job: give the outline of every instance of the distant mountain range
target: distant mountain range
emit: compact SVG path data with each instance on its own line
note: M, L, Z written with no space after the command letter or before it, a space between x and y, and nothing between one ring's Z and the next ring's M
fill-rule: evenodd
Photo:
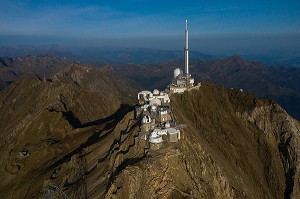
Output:
M43 78L43 77L47 78L51 77L56 73L61 70L70 65L79 62L66 58L58 58L50 56L27 56L23 57L18 57L14 58L10 57L0 57L0 89L11 83L19 77L29 75L38 75Z
M153 64L173 60L183 59L183 51L177 50L164 50L143 48L139 48L99 47L74 47L58 45L27 46L21 45L23 46L18 45L16 46L0 46L0 56L19 57L30 55L49 55L61 58L67 57L76 60L86 63L102 64L109 63L133 63L137 64L142 63L149 63ZM199 59L204 60L216 58L216 56L209 55L200 53L193 50L191 53L195 59Z
M100 64L109 63L122 63L145 64L156 64L169 61L179 60L183 60L183 50L164 50L144 48L132 48L110 47L84 47L53 44L48 45L35 46L27 45L0 46L0 56L17 57L21 57L29 55L49 55L61 58L66 57L86 63ZM244 58L261 62L271 66L289 66L300 67L300 53L285 54L280 52L269 52L267 53L244 53L239 55ZM198 52L191 50L190 53L190 58L193 60L212 60L220 58L224 58L229 55L222 54L217 54L217 55Z

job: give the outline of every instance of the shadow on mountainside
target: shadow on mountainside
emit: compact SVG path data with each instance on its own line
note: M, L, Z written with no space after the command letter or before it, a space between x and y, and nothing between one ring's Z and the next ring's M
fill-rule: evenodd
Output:
M104 139L112 133L114 131L110 131L102 135L102 131L108 130L117 125L128 112L132 111L134 107L131 106L127 104L121 104L120 108L113 114L105 118L90 122L80 125L80 128L95 126L105 124L104 128L99 131L94 132L93 135L90 136L85 143L81 144L80 147L77 148L55 162L49 169L51 169L55 168L65 162L70 161L71 157L76 154L79 154L83 149L96 143ZM69 120L67 120L71 123L69 124L76 123L78 119L75 117L69 117Z
M74 129L79 128L83 128L92 126L101 125L115 119L119 120L121 116L122 119L124 115L130 111L134 110L133 109L133 107L127 104L121 104L120 108L113 114L109 116L98 120L92 121L82 124L78 118L74 115L72 111L66 111L62 112L63 117L65 118Z
M113 114L109 116L108 117L93 121L89 122L86 123L81 125L81 128L92 126L99 125L106 123L112 120L115 120L120 121L126 114L134 109L135 108L127 104L121 104L120 108Z

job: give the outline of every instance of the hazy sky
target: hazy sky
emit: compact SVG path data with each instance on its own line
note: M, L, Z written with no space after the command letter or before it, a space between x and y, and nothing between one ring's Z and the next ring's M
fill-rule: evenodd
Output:
M59 43L65 44L140 47L146 47L168 49L181 49L183 44L185 19L189 19L190 35L190 48L203 51L242 50L274 50L282 48L300 50L300 0L251 0L247 1L239 0L234 1L212 0L97 0L0 0L1 9L0 16L0 45L21 44L36 44Z

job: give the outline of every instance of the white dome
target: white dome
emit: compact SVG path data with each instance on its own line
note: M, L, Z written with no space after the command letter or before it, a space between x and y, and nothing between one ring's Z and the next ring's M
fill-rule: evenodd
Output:
M181 74L183 73L181 69L177 68L174 70L174 77L176 77Z
M156 106L154 105L152 105L151 108L151 110L156 110Z
M170 128L170 123L168 122L166 123L165 124L165 128Z
M151 117L148 115L147 115L143 117L142 122L142 123L146 124L147 123L151 123Z
M163 142L162 136L159 134L161 133L160 129L154 129L151 133L149 137L149 142L152 143L159 143Z
M158 89L154 89L153 91L153 95L159 95L159 93L160 93Z
M155 99L151 99L149 105L152 105L161 106L161 101L159 99L153 98Z

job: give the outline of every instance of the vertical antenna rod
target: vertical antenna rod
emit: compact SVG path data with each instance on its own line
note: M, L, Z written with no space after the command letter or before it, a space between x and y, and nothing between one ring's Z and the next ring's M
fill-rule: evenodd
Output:
M188 48L188 22L186 19L186 23L185 38L185 51L184 49L185 53L185 74L189 74L189 63Z

